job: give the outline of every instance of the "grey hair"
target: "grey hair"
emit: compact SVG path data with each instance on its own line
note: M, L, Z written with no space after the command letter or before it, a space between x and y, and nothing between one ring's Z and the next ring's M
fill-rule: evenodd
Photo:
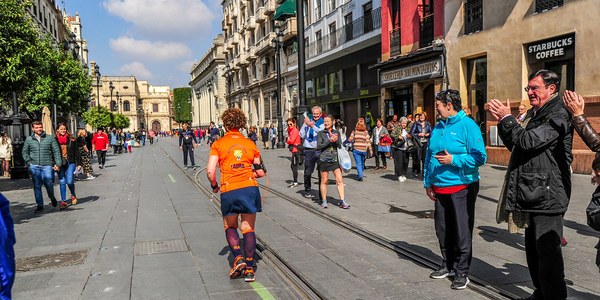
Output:
M407 122L408 122L408 118L406 117L401 117L399 120L400 123Z
M312 106L311 112L315 110L316 109L320 112L322 112L322 110L320 106L314 106L313 108Z

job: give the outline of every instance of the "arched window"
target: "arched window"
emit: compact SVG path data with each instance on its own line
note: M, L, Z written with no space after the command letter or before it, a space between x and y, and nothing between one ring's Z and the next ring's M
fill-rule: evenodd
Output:
M123 103L123 110L126 111L130 111L130 102L127 100L126 99Z

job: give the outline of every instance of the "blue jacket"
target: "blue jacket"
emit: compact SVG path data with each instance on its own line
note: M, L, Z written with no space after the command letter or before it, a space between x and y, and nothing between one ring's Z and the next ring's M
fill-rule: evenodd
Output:
M11 291L15 276L15 264L14 245L16 240L15 236L13 220L10 214L9 206L9 202L0 192L0 215L1 213L0 222L0 299L11 299Z
M449 117L447 120L442 120L437 123L432 132L426 155L424 171L424 187L428 188L434 185L440 187L446 187L473 183L480 179L478 167L485 164L487 157L481 132L476 123L461 110L454 116ZM451 165L442 165L434 156L439 152L443 152L445 150L453 156Z

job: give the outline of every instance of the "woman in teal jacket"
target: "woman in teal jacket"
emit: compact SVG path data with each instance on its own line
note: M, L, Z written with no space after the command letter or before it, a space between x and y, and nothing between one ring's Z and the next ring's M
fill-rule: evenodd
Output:
M436 109L440 119L432 132L425 160L424 183L428 197L435 202L435 228L441 250L443 262L440 269L432 273L429 277L437 279L453 276L452 289L465 289L469 283L468 274L472 256L472 235L474 224L475 201L479 190L479 173L478 168L486 162L487 157L483 140L480 130L476 123L463 112L459 92L455 90L446 90L436 95Z

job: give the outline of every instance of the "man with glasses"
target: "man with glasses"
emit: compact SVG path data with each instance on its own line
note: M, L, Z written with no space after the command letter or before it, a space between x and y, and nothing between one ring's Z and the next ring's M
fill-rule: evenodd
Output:
M303 144L304 150L304 180L305 198L314 198L314 196L311 192L311 177L320 156L320 151L316 151L317 143L317 135L319 131L324 130L324 122L321 117L322 111L321 107L315 105L312 109L312 118L305 118L301 129L300 130L300 137L304 140ZM321 181L320 172L318 172L319 184ZM319 189L319 198L321 194Z
M498 121L499 134L506 147L512 152L502 194L499 220L507 221L511 216L517 227L525 227L525 248L528 267L535 290L530 299L565 299L567 294L561 245L561 238L563 234L563 217L568 207L571 191L571 174L573 128L570 122L571 116L564 106L559 94L560 77L554 71L540 70L529 75L528 85L525 89L532 107L521 124L511 115L510 104L507 99L506 106L495 98L489 102L489 110ZM523 218L513 218L518 214Z

